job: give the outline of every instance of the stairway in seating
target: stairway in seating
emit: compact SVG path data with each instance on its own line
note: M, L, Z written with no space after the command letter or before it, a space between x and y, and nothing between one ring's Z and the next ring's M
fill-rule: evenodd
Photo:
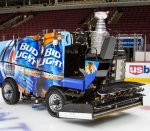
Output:
M124 7L124 11L122 15L119 20L118 20L116 24L107 24L107 29L111 29L111 31L109 31L111 35L115 35L116 33L117 32L121 34L135 34L133 33L139 34L143 34L143 37L146 33L147 37L146 42L148 48L150 44L150 18L149 20L150 16L150 5L146 5L148 6L138 6L122 7L123 9Z
M110 22L108 23L111 24L116 24L119 20L121 17L123 13L124 12L117 12Z
M97 22L97 20L94 16L94 13L98 11L102 11L103 12L104 11L105 12L109 11L110 13L108 15L106 24L107 23L109 23L116 13L117 9L117 7L105 7L103 8L98 8L94 10L93 11L87 18L84 23L85 24L87 24L89 28L90 27L95 27Z
M33 18L33 15L29 15L29 16L20 21L14 25L12 26L15 27L16 27L20 25Z

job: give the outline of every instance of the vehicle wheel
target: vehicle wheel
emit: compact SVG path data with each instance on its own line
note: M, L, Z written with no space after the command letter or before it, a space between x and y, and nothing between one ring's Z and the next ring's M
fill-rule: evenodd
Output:
M61 110L64 105L66 98L66 97L61 94L56 88L55 90L53 90L49 91L47 95L46 96L46 106L48 111L51 116L58 117L57 114L58 111Z
M4 101L8 104L12 105L18 103L18 102L20 98L20 93L18 89L17 85L14 80L10 79L6 80L5 80L2 86L2 94Z

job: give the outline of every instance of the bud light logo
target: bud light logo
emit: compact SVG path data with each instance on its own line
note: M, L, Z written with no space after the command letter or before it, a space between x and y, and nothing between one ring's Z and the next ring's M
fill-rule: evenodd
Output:
M129 68L129 72L132 74L137 75L145 73L149 73L150 72L150 68L145 65L144 66L142 65L130 65Z
M38 55L38 50L34 48L31 46L30 46L26 43L22 43L19 49L19 52L18 50L15 58L16 59L21 58L28 61L29 63L30 61L32 65L36 64L36 58Z
M18 64L27 66L33 68L37 67L38 65L38 60L40 56L41 48L40 43L37 41L31 38L27 37L22 39L17 43L17 45L15 51L15 53L14 62Z
M55 50L51 48L49 48L45 50L44 59L43 59L41 64L39 65L41 66L46 64L49 65L54 65L60 68L62 67L62 63L59 59L61 58L61 53L60 52Z

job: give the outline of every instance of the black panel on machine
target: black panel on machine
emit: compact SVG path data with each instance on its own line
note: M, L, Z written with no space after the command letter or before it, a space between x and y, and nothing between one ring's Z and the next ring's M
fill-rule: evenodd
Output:
M64 77L80 77L82 76L83 78L83 74L79 71L79 68L82 68L83 70L85 63L85 55L86 45L74 44L75 45L67 46L65 48L65 66L64 73Z
M104 43L103 43L101 51L100 56L102 59L112 59L114 54L115 48L117 41L115 37L107 37L109 38L105 38Z

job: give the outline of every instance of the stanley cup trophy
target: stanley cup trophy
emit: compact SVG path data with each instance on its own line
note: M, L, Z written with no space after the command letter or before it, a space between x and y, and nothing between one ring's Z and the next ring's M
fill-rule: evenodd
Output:
M102 45L105 38L109 36L109 32L106 31L105 20L107 18L108 14L108 12L95 12L95 15L94 13L96 20L97 18L96 29L96 30L91 33L91 47L94 47L91 49L91 53L96 53L96 49L97 50L97 54L100 54Z

